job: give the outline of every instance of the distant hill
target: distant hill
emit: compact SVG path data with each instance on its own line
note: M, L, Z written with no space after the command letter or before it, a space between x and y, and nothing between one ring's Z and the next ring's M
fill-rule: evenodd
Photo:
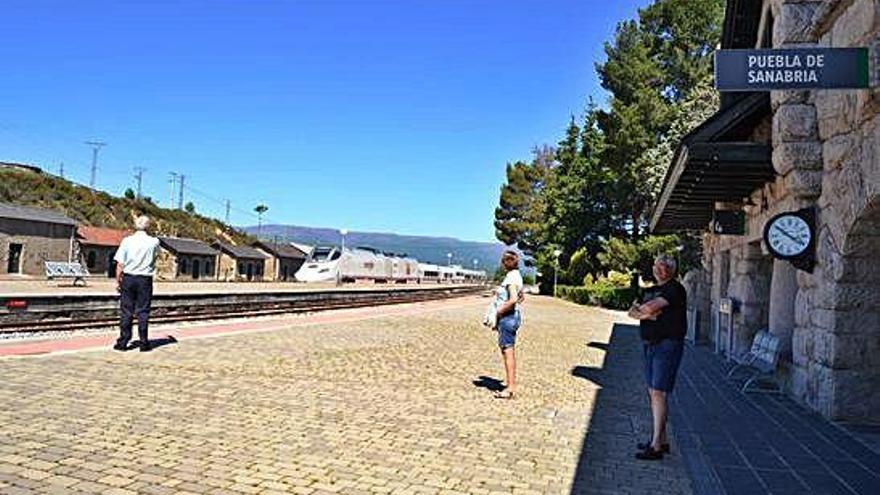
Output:
M410 255L420 261L445 265L448 261L446 253L453 253L452 263L472 268L474 259L478 260L478 268L493 272L499 265L500 257L506 247L499 243L464 241L448 237L410 236L387 233L349 232L345 238L346 247L367 246L384 251ZM341 245L341 234L335 229L272 224L262 226L258 236L266 240L291 241L313 245ZM256 236L259 230L256 226L243 227L244 231Z
M257 240L218 220L182 211L162 208L151 202L148 198L140 200L116 197L101 191L97 191L41 171L37 167L13 166L3 163L0 167L0 202L58 210L79 223L87 225L120 229L131 229L135 217L141 214L149 215L154 223L154 229L157 234L193 238L208 242L220 239L237 244L244 244Z

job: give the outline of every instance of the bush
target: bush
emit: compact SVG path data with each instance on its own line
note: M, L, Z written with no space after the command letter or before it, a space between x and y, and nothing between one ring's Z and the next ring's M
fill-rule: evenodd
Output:
M595 281L591 276L585 277L585 286L558 286L557 295L562 298L580 304L586 304L621 310L628 309L633 300L639 299L640 289L629 287L630 275L622 273L611 272L608 277L601 277Z

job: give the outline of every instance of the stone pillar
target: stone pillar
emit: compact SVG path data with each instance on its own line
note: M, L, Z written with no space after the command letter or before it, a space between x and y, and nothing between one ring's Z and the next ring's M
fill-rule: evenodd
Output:
M781 341L782 357L791 360L791 342L793 330L795 326L795 302L798 290L796 269L789 262L776 259L773 263L773 270L771 284L768 323L771 334L778 336Z
M767 323L767 301L769 297L770 279L770 269L766 259L761 250L759 243L749 243L734 251L734 257L732 263L733 271L728 294L740 302L739 312L734 316L734 354L739 354L749 349L754 334L765 327Z

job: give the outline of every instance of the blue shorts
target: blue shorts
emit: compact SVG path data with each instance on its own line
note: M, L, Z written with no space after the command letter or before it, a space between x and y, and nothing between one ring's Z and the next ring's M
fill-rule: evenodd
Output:
M501 349L515 346L517 332L521 324L521 317L519 311L513 313L500 318L497 324L498 336L498 344Z
M684 346L684 342L680 340L664 339L654 343L644 343L644 368L647 387L651 389L668 392L673 390L677 373L682 357Z

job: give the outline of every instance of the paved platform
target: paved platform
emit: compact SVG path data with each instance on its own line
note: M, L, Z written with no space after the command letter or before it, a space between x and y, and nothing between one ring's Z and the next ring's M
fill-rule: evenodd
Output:
M520 397L512 402L492 399L491 390L503 376L493 334L476 324L487 299L473 297L446 301L318 314L306 317L206 326L157 331L156 336L173 335L178 340L148 353L116 353L99 348L0 359L0 494L98 493L111 495L152 494L445 494L594 494L692 493L681 458L676 454L658 463L640 463L632 457L634 443L648 436L649 418L641 379L637 333L618 324L621 315L539 297L529 297L519 343Z
M876 445L796 404L785 396L751 392L746 395L738 390L743 381L726 379L727 364L703 347L689 347L686 351L672 409L672 420L676 427L676 440L694 481L695 493L710 495L796 495L805 494L828 495L880 495L880 451L874 449Z

